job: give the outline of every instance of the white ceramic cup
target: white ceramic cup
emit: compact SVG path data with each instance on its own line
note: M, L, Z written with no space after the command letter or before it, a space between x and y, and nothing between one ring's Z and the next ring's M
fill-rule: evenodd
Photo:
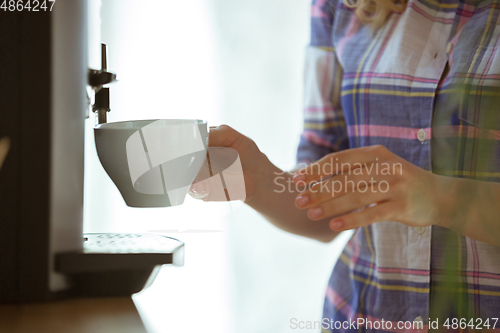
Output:
M107 173L119 190L127 205L133 207L168 207L182 204L191 185L206 159L208 140L207 122L200 120L189 120L166 119L162 120L145 120L118 122L98 125L94 128L95 140L97 152L102 165Z

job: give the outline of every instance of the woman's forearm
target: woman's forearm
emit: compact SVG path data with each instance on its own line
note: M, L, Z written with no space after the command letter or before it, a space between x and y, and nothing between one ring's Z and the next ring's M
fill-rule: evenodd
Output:
M491 244L496 246L500 246L500 184L491 182L487 182L468 179L437 176L440 190L438 196L438 200L443 208L443 213L441 217L438 221L438 225L442 226L460 233L475 240Z
M233 149L238 153L241 163L244 180L245 203L261 214L277 227L291 233L325 242L331 241L338 233L329 229L329 218L322 221L313 221L309 219L306 212L295 207L295 199L298 193L294 186L289 189L288 184L294 185L291 180L291 174L285 173L270 162L266 155L262 153L254 141L226 125L221 125L211 128L209 138L209 147L221 147ZM221 198L212 197L208 189L208 193L202 193L207 189L196 189L192 188L192 192L202 194L203 201L220 201ZM241 173L236 173L234 181L237 187L241 183ZM202 179L206 179L209 172L208 168L204 171L200 171ZM228 177L224 176L227 184ZM228 164L222 161L221 165ZM204 183L200 181L198 185Z
M267 166L258 170L256 189L256 193L251 199L246 201L248 205L261 214L269 221L277 227L285 231L324 242L328 242L334 239L338 234L329 228L329 223L331 219L326 219L318 221L313 221L308 218L306 211L296 208L295 203L295 199L301 189L295 186L292 180L292 175L281 170L268 161L266 156L262 154L263 161L260 165Z

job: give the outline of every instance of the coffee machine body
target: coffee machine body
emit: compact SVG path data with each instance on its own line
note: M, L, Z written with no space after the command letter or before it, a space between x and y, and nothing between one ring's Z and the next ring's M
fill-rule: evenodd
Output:
M89 69L87 63L87 0L57 0L50 11L0 11L0 101L0 137L10 137L11 147L0 173L0 303L41 301L59 298L90 295L95 296L129 295L142 289L162 264L183 264L183 243L170 238L153 239L139 235L83 235L84 129L88 106ZM101 244L117 244L131 238L136 244L139 238L144 242L159 244L159 248L153 249L154 254L132 250L127 253L122 250Z
M86 1L63 1L56 2L52 11L0 11L0 40L2 51L0 55L0 94L2 102L0 109L0 136L8 136L12 144L0 174L0 301L24 301L48 299L68 289L68 282L65 276L54 271L55 252L82 250L83 208L84 130L86 96L87 59L86 26Z

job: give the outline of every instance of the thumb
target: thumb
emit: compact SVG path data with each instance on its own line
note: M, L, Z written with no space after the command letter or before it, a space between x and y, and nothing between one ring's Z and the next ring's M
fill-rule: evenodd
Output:
M236 142L242 135L242 134L238 132L231 127L227 125L220 125L215 127L210 127L209 132L209 147L232 147Z

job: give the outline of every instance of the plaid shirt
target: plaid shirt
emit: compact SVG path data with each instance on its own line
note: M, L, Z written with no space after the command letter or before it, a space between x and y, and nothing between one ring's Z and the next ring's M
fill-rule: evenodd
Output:
M312 6L312 25L311 42L307 49L306 74L305 122L297 157L299 162L313 162L327 154L344 149L380 144L415 165L438 174L500 182L500 112L494 112L499 100L500 72L500 52L496 52L500 39L500 3L493 1L447 0L410 0L404 13L392 13L384 27L373 31L358 20L353 10L345 6L341 0L314 0ZM500 248L477 241L441 227L411 228L399 223L389 221L356 230L335 267L327 289L324 308L324 318L342 322L357 318L390 321L393 328L386 331L410 332L414 329L397 329L398 321L423 321L423 332L429 331L429 318L439 318L439 330L447 330L443 325L448 317L451 331L453 318L479 321L488 319L491 326L500 315ZM358 331L351 329L323 329L323 331ZM377 331L364 327L360 331ZM470 324L464 331L472 331Z

